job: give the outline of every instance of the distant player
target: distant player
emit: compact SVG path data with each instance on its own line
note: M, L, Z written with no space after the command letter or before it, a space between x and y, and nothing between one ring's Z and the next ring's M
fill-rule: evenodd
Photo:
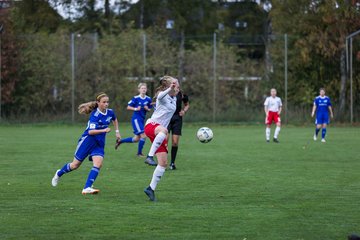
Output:
M326 134L326 128L330 121L329 116L329 111L330 113L331 118L333 118L333 114L331 102L329 97L325 95L325 90L324 88L320 88L320 95L315 98L311 116L314 117L316 111L316 118L315 122L316 126L314 137L313 137L315 142L316 140L321 127L322 129L322 138L321 142L326 142L325 138Z
M130 137L122 139L121 141L116 144L115 149L117 149L121 143L134 143L139 142L138 147L137 156L142 157L144 156L142 152L143 148L145 144L146 136L144 133L144 126L146 114L152 107L151 103L152 101L150 97L146 95L147 89L147 85L144 83L140 83L138 86L139 95L133 97L128 103L127 110L133 111L132 119L131 119L134 135L134 137Z
M276 127L273 140L275 143L279 143L278 138L279 133L281 128L281 121L280 116L282 109L282 102L280 98L276 96L277 92L275 88L272 88L270 92L271 96L267 97L264 104L264 110L266 114L265 122L266 126L266 141L269 142L270 140L271 126L272 122L275 122L276 126Z
M168 126L168 130L169 134L168 137L170 137L170 133L172 133L172 140L171 157L170 170L176 170L176 167L175 162L177 154L179 142L180 137L182 133L182 125L183 117L185 114L189 109L190 105L188 96L186 95L181 91L176 95L176 110L170 121L169 125ZM184 104L184 108L182 108L182 104Z
M65 174L77 169L89 155L89 160L93 162L93 166L88 176L87 180L81 194L97 194L100 190L93 188L92 186L98 175L103 162L106 133L110 132L109 124L112 122L114 126L117 140L120 141L121 137L118 128L118 122L115 114L112 109L108 109L109 102L109 98L105 93L101 93L96 97L96 101L86 103L79 105L79 114L91 114L85 130L78 142L78 144L74 154L74 160L70 163L66 163L62 168L57 170L52 180L52 186L56 187L61 177Z
M168 154L167 145L167 127L176 109L176 96L179 91L179 85L178 80L170 76L165 76L160 79L160 86L157 88L155 96L156 100L156 107L150 119L147 120L145 128L145 133L152 143L149 153L145 161L146 164L152 165L156 164L154 161L153 157L156 153L158 164L154 171L150 184L144 191L151 201L155 201L155 194L154 192L158 183L163 175L166 169L167 165L167 152Z

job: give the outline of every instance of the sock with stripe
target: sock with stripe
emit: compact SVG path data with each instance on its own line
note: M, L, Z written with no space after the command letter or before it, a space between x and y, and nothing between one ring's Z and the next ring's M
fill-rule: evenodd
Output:
M68 173L72 171L72 169L70 167L70 163L66 163L68 164L65 164L57 174L59 177L60 177L66 173Z
M145 144L145 138L140 138L138 145L138 154L137 152L138 155L142 154L142 151Z
M98 168L94 166L93 166L88 176L88 178L85 184L84 189L85 189L92 186L96 179L99 173L100 169L101 168Z

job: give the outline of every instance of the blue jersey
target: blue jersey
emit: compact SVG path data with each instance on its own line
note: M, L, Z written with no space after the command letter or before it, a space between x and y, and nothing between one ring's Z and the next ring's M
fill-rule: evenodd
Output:
M328 114L328 107L331 106L331 102L329 97L327 96L323 96L325 97L317 96L314 101L314 105L316 106L316 113L317 115L322 114Z
M323 97L320 96L316 97L314 101L314 105L316 106L316 115L315 124L329 124L330 122L328 111L329 106L331 106L331 102L329 97L325 96Z
M107 109L105 113L102 112L98 109L96 109L91 112L87 127L84 132L82 136L82 137L89 136L89 130L98 130L107 128L111 122L117 119L115 114L113 110L111 109ZM105 141L106 133L101 133L99 134L93 135L93 136L101 148L105 146Z
M149 96L145 96L143 99L140 95L136 95L138 96L134 96L128 103L128 107L129 106L136 108L141 107L140 111L134 111L132 118L133 120L136 119L144 121L146 116L147 111L146 111L144 107L147 106L150 110L152 107L151 102L152 102L151 98Z

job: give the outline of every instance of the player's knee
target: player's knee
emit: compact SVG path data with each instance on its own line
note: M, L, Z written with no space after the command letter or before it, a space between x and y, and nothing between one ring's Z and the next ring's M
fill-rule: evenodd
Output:
M172 147L178 147L178 142L172 142Z
M102 162L100 163L94 163L93 166L99 168L99 170L102 166Z
M161 132L167 135L168 134L168 130L166 128L162 128L161 130L160 128L160 132Z
M80 161L76 161L75 163L75 161L71 163L70 166L71 170L76 170L74 169L80 168L78 167L82 164L81 163Z

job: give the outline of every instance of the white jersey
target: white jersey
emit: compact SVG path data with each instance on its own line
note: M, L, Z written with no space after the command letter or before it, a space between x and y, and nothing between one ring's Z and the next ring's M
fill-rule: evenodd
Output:
M150 119L147 120L146 124L150 122L158 123L159 124L166 128L167 128L168 125L176 109L176 96L173 97L168 94L171 90L169 87L167 90L159 92L156 102L156 108L152 115Z
M265 101L264 106L266 106L268 110L269 111L274 112L278 112L281 106L282 106L282 102L280 98L279 97L275 97L275 98L271 96L269 97L267 97Z

